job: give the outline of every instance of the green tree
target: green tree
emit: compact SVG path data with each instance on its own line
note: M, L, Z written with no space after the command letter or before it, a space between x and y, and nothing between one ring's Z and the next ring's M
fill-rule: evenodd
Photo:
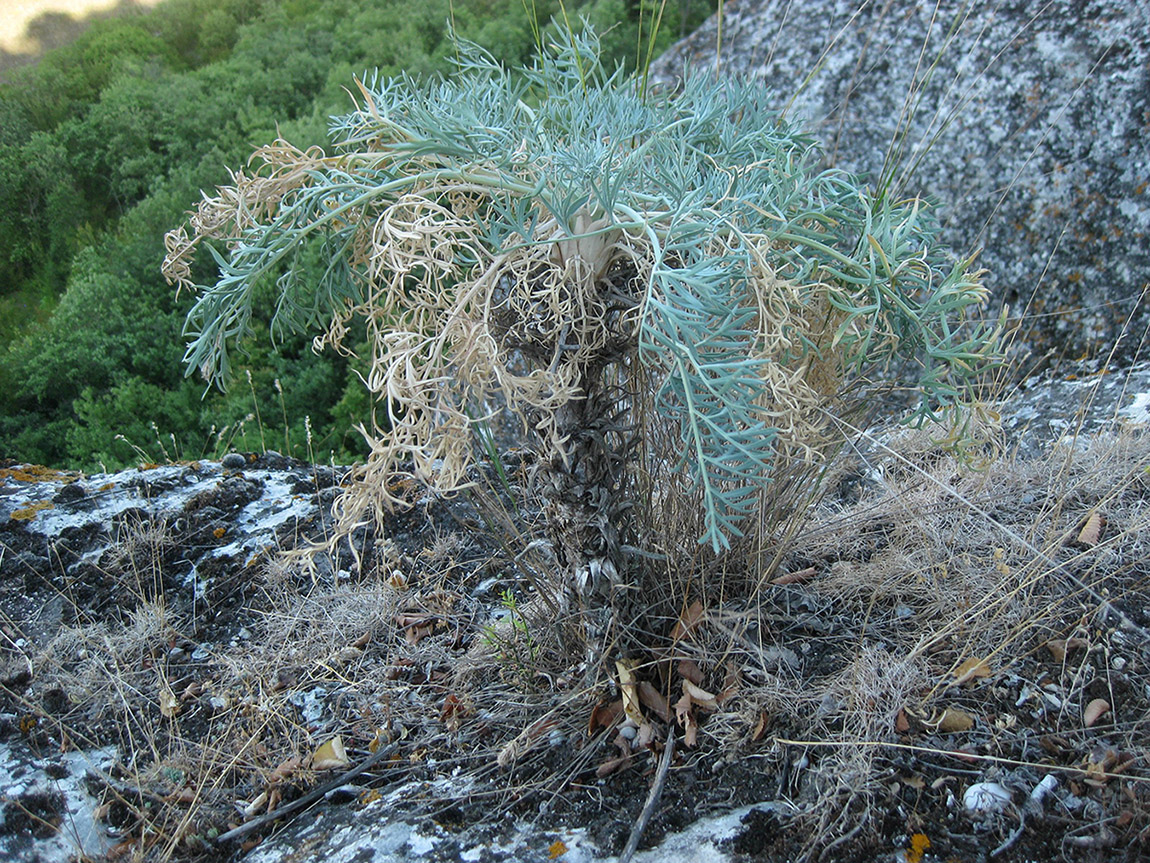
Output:
M349 525L395 504L388 481L405 469L445 493L466 486L477 426L497 397L521 420L536 454L553 546L570 603L587 611L593 646L609 636L610 611L640 583L644 539L633 530L635 508L659 509L671 497L693 496L700 504L699 542L719 553L741 535L771 480L797 462L815 463L835 436L829 419L895 357L917 364L920 399L910 419L921 422L962 403L965 382L993 357L993 341L963 323L984 293L969 260L953 260L935 243L936 228L921 202L877 199L852 175L819 170L814 141L781 120L758 85L693 76L674 97L652 97L632 78L601 65L596 37L567 32L531 67L514 76L474 45L459 42L457 75L420 86L408 78L359 82L359 108L334 122L332 152L277 143L258 150L253 166L200 205L189 226L169 233L165 274L198 296L187 322L187 364L217 382L228 379L232 348L249 333L260 287L274 283L273 331L320 331L323 344L346 351L348 327L365 321L370 355L367 385L387 406L388 422L343 506ZM205 250L219 266L212 282L195 284L190 265ZM307 278L295 263L308 249L329 263L321 279Z

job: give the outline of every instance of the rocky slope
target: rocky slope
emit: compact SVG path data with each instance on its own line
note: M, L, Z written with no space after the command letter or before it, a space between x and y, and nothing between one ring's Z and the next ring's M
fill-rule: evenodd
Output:
M1081 0L1053 4L1041 0L909 3L766 0L731 0L718 16L658 59L651 74L670 84L686 65L757 78L773 89L793 117L806 119L836 165L892 184L898 194L937 200L947 242L959 251L980 248L991 293L1022 319L1023 338L1037 351L1076 358L1083 351L1108 354L1122 335L1119 355L1135 356L1150 318L1150 305L1138 304L1150 278L1150 134L1150 5L1143 0Z
M618 853L646 797L655 756L639 749L620 767L617 748L595 723L598 710L538 653L518 654L523 634L544 643L546 620L526 617L507 597L523 589L472 501L412 497L413 509L390 520L386 538L364 532L310 572L280 565L279 553L324 535L343 471L294 462L271 453L89 476L11 464L0 468L0 814L0 856L9 860L64 861L73 855L249 861L607 859ZM1031 610L1001 631L999 615L968 617L963 639L1014 639L1019 646L987 653L985 678L935 687L954 716L970 717L971 726L939 727L887 682L854 683L900 718L869 733L925 752L961 750L964 761L899 756L863 777L896 776L892 814L918 794L915 812L866 831L869 859L905 859L928 838L940 852L970 856L1010 842L1023 857L1061 842L1127 860L1146 850L1150 821L1137 716L1147 708L1147 580L1140 560L1150 509L1138 464L1144 464L1150 369L1029 385L1001 406L1009 443L1000 466L962 481L927 444L901 444L897 459L874 447L863 468L841 475L786 559L796 576L769 588L745 637L774 643L765 650L748 641L741 694L703 723L701 745L681 751L639 860L794 860L809 837L811 809L829 775L858 767L786 741L820 733L828 746L853 727L841 680L866 655L896 666L899 639L935 638L978 590ZM925 534L898 540L906 506L923 532L933 517L975 519L930 564L904 562L925 550ZM1052 519L1079 544L1036 546L1011 539ZM1033 598L1013 593L1037 553L1054 580ZM706 623L730 652L727 626L748 612L716 605ZM326 783L322 798L276 822L251 821L271 808L288 806ZM1106 512L1100 540L1080 540L1083 514ZM937 476L966 502L925 504ZM386 743L388 757L356 777L340 778ZM1081 711L1104 700L1107 719L1084 731ZM840 635L857 631L878 640L860 653ZM952 581L926 584L921 573L948 566ZM884 585L887 593L856 597L860 585ZM246 824L257 829L231 840L225 830ZM502 762L512 744L523 749L518 762ZM1065 658L1051 665L1056 635ZM1045 762L1029 749L1042 740Z

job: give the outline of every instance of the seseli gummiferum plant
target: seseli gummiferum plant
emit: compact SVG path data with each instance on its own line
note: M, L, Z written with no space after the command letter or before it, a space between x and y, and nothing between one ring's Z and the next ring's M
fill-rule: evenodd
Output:
M780 463L817 462L831 436L827 417L849 405L846 396L893 364L916 369L917 400L909 420L922 421L962 405L966 385L994 356L994 339L965 319L984 294L970 259L954 260L937 245L935 224L921 201L877 199L851 174L819 169L817 145L774 111L772 96L756 83L691 74L676 94L643 93L640 82L601 66L595 34L567 32L529 68L508 73L474 45L460 43L455 75L421 85L407 78L360 81L357 109L331 121L332 149L300 151L282 140L263 148L167 239L166 275L198 297L187 319L187 364L217 383L228 378L230 353L248 332L253 301L271 286L277 331L316 329L316 346L351 352L355 327L366 324L371 369L365 380L387 418L364 418L373 451L337 511L349 527L394 503L388 480L406 470L444 493L466 486L478 425L502 406L521 419L537 455L535 479L545 498L554 552L568 590L586 608L607 606L616 588L633 580L643 540L632 532L631 508L659 506L661 490L642 486L654 463L671 458L687 473L702 510L698 540L718 553L739 536ZM304 280L295 262L317 250L328 267L319 281ZM196 284L195 254L206 247L218 270L208 284Z

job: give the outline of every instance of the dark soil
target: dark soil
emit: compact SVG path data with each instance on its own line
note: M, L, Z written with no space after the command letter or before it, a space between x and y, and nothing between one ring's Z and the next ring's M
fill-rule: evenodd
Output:
M205 840L237 823L236 804L273 790L282 806L320 782L306 760L319 743L339 733L353 765L382 741L397 741L401 755L356 781L362 788L462 772L474 780L460 796L420 801L414 808L449 830L516 815L547 829L579 827L607 854L620 853L645 802L667 734L679 735L675 759L641 847L650 847L699 819L756 804L726 848L739 861L1137 861L1150 856L1149 707L1147 574L1140 538L1149 493L1140 479L1104 503L1111 515L1103 543L1050 545L1046 576L1028 583L1036 613L975 650L973 630L946 631L944 614L913 592L856 596L829 583L844 566L878 566L909 547L901 524L858 481L844 482L836 540L797 541L775 570L782 574L814 567L813 580L765 586L750 601L733 580L727 601L710 605L708 621L676 647L667 636L677 621L665 603L635 626L658 635L637 674L676 701L682 683L679 659L697 663L702 690L725 695L717 709L689 705L699 741L687 746L684 726L644 706L653 739L608 770L621 753L618 679L604 671L586 692L587 671L570 658L535 593L548 563L516 557L514 542L542 536L537 508L516 510L517 539L499 527L499 513L474 498L430 499L412 485L412 508L388 518L383 537L364 527L309 571L276 566L276 548L255 556L218 557L186 578L191 550L222 548L235 537L238 514L263 491L241 470L189 499L177 517L158 520L145 509L127 509L105 527L78 527L47 544L18 520L1 524L0 607L5 638L0 733L45 751L110 744L121 747L121 767L99 780L109 804L105 819L145 859L163 853L145 837L186 831L167 853L188 861L237 859L245 846L217 847ZM927 635L934 638L924 656L935 683L888 705L886 690L857 693L859 702L883 717L868 740L857 741L849 707L820 694L866 650L884 650L896 661ZM108 654L116 680L89 680L97 642L59 652L61 632L122 632L137 626L142 609L161 602L171 622ZM387 603L351 628L321 618L341 594L378 596ZM977 814L963 806L964 790L987 780L1003 785L1012 799L1001 811ZM1031 503L1006 500L997 521L1030 525L1050 516L1038 492ZM339 477L288 464L302 476L295 493L329 502ZM278 527L279 550L331 530L325 515ZM1067 525L1100 504L1099 492L1083 486L1065 505ZM1021 571L1020 550L985 548L986 565ZM285 640L273 615L320 611ZM986 657L986 668L963 680L948 671L966 654ZM82 509L92 493L62 484L54 505ZM1028 805L1028 796L1047 774L1059 782L1042 805ZM29 817L46 830L60 806L46 799ZM845 749L872 756L846 787L836 781L853 769ZM532 727L518 758L501 768L496 757ZM1082 707L1099 698L1107 702L1106 715L1086 728ZM405 580L393 595L382 589L395 569ZM951 571L974 550L952 548ZM101 537L112 543L95 557L89 552ZM947 724L946 709L970 720ZM615 718L596 722L598 708Z

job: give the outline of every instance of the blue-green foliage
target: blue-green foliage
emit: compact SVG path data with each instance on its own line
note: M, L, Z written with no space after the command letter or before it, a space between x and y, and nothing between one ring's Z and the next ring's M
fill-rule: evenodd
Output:
M878 199L855 176L817 169L819 153L811 139L779 117L773 96L756 84L689 75L680 94L653 97L634 78L600 63L598 40L589 29L562 34L553 50L520 74L511 74L473 44L457 43L457 75L425 85L404 77L366 82L371 107L334 119L330 134L342 158L315 166L309 181L285 199L273 218L233 236L229 254L214 252L220 271L189 316L189 363L216 376L227 375L229 345L245 337L256 287L264 274L279 273L274 328L311 329L348 303L361 304L366 277L352 251L356 222L373 218L406 191L429 183L483 190L486 203L478 214L491 260L525 246L562 240L537 228L552 216L573 235L581 213L645 246L650 268L641 296L634 354L657 384L656 405L680 430L685 458L702 492L706 521L704 540L717 549L729 544L773 469L782 427L771 403L779 394L776 363L796 367L818 358L856 376L896 356L919 364L921 399L912 419L921 420L961 401L965 382L994 356L991 341L963 325L966 311L983 297L969 261L954 261L937 245L935 225L920 202ZM757 301L765 271L799 287L774 321ZM319 282L303 280L291 261L308 243L321 243L332 264ZM818 340L797 323L806 314L833 321L833 332ZM788 328L789 346L782 353L763 347L772 327ZM455 261L460 274L481 261Z

